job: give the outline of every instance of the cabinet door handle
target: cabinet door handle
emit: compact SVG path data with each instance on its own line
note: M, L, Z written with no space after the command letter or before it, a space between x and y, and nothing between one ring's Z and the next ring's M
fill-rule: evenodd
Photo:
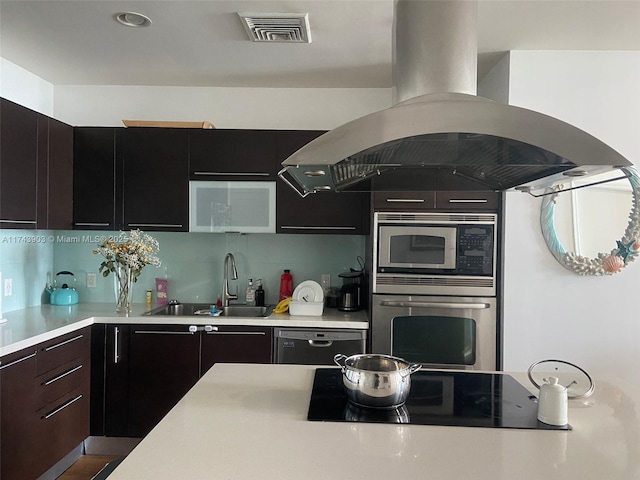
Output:
M84 398L83 397L82 393L76 397L70 400L54 410L45 415L40 418L42 419L48 419L50 418L71 405L82 398Z
M0 219L0 223L6 223L25 224L34 224L38 223L36 221L26 220L18 220L4 219Z
M196 332L186 331L159 331L147 330L145 331L134 331L134 334L140 334L161 335L192 335Z
M206 331L206 334L217 335L254 335L263 336L267 334L264 332L256 332L234 331L228 331L224 332L216 331Z
M110 223L96 222L74 222L74 225L79 226L110 226Z
M144 223L130 223L126 225L129 227L148 227L169 228L181 228L184 226L181 224L164 224Z
M487 203L489 199L449 199L448 202L451 203Z
M355 230L358 228L354 226L292 226L284 225L279 228L283 229L306 230Z
M82 363L81 365L75 367L51 379L41 383L41 385L46 386L48 386L65 377L79 370L83 367Z
M119 355L119 329L118 327L114 327L114 364L118 364L120 356Z
M20 363L29 359L35 356L36 356L37 352L35 352L31 354L20 358L4 365L0 366L0 370L2 370L16 364Z
M485 309L490 308L490 305L486 303L449 303L406 301L381 301L379 305L384 306L395 307L432 308L455 309Z
M426 201L423 199L415 199L409 198L405 199L399 198L387 198L386 201L388 203L423 203Z
M268 176L271 174L264 172L215 172L201 171L197 171L192 173L195 175L212 176Z
M43 350L47 352L65 345L72 342L80 339L84 337L81 333L80 335L77 336L59 343L45 348L46 349Z

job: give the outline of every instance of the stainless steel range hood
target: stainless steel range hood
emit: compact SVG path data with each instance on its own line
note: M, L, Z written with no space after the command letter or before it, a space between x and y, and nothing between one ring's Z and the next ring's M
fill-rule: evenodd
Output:
M476 1L451 1L397 0L395 5L393 74L395 105L388 109L359 118L318 137L284 161L280 176L303 196L320 191L437 190L491 189L497 190L545 188L577 176L593 175L632 165L628 160L596 138L560 120L529 110L502 104L476 96L477 68Z

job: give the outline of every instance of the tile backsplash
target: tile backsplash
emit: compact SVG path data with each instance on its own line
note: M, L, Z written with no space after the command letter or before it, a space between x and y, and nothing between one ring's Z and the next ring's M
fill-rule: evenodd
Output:
M238 281L230 281L230 291L234 294L236 287L243 302L248 278L263 279L267 303L276 303L278 295L280 276L284 269L291 269L295 285L305 280L321 281L321 274L330 274L332 286L342 285L338 274L359 267L357 256L365 257L365 236L353 235L303 235L179 233L151 232L152 236L158 240L160 247L159 256L162 262L160 267L146 266L133 288L134 302L144 302L146 289L152 289L155 304L155 277L168 278L168 297L183 302L215 302L222 291L224 258L227 252L232 252L237 262ZM12 278L13 295L3 298L2 307L5 312L46 303L47 296L43 295L49 274L53 279L56 272L68 270L75 273L80 302L115 302L113 276L104 278L98 273L96 288L87 288L87 273L97 273L103 257L92 253L103 236L115 236L120 232L87 231L2 230L0 234L0 269L3 279Z

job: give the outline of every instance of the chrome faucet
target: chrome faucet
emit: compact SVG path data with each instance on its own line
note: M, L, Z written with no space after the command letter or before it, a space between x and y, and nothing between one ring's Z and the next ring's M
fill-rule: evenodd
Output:
M238 300L238 294L229 294L228 273L228 268L229 258L231 261L232 274L231 279L236 281L238 278L236 264L235 259L232 253L227 253L224 260L224 270L223 291L222 306L225 307L229 306L229 300Z

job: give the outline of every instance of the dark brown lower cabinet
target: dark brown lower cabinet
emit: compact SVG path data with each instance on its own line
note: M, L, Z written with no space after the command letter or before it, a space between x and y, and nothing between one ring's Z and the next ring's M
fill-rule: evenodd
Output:
M38 423L35 413L36 409L35 405L36 349L30 349L2 357L2 364L0 368L0 476L3 480L36 478L41 472L37 464L31 461L32 451L32 440L39 438Z
M272 363L272 336L273 329L268 327L230 326L213 327L205 329L202 333L201 358L201 374L205 373L216 363L261 363L265 364Z
M128 425L129 437L143 437L156 425L198 380L199 376L200 336L195 332L190 332L188 325L171 326L159 325L132 325L130 332L129 357L129 378Z
M40 476L86 439L89 434L90 329L86 328L1 358L0 375L0 476L3 480L35 479Z
M272 363L272 328L243 326L137 325L93 325L93 358L91 435L143 437L164 417L214 363L223 362L252 363Z

